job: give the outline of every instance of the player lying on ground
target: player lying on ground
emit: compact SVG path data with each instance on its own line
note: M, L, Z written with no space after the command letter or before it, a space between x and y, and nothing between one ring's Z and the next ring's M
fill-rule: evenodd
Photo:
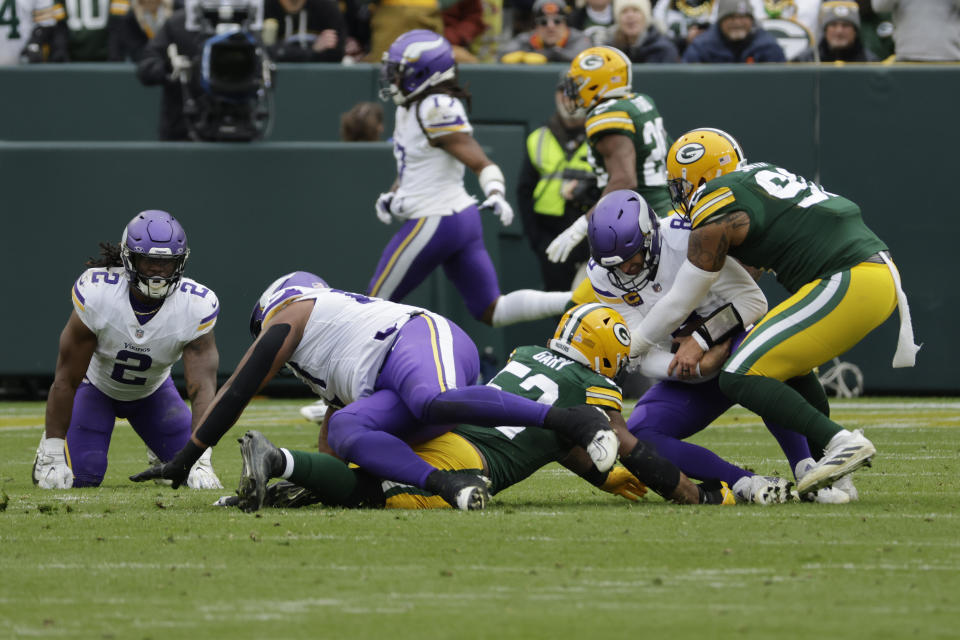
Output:
M684 504L734 502L728 488L709 492L689 481L681 471L627 431L622 416L622 391L614 380L626 363L629 347L629 332L620 314L608 307L594 303L574 307L563 316L548 347L526 346L517 348L489 385L553 407L597 406L606 412L620 437L620 460L626 468L619 467L600 473L583 450L555 432L537 427L499 427L494 429L465 425L412 448L419 456L436 467L481 475L490 479L490 491L493 495L524 479L548 463L557 461L601 489L635 499L646 491L637 477L665 498ZM222 498L219 504L236 505L248 512L264 506L288 507L320 502L332 506L375 506L393 508L433 508L446 506L442 500L410 485L382 480L359 469L353 469L327 453L278 449L257 431L249 431L240 439L243 469L237 497ZM267 487L267 481L275 476L290 480ZM322 429L320 448L326 450Z
M107 454L116 419L125 417L147 446L149 460L170 461L189 439L193 428L215 395L218 354L212 330L220 310L215 292L182 275L189 252L184 228L167 212L152 210L139 213L124 228L120 245L102 244L102 259L90 261L71 291L74 308L60 336L57 366L46 406L45 433L38 448L33 470L33 482L43 489L100 486L107 468ZM192 462L185 477L190 488L222 488L207 454ZM171 366L182 357L184 362L184 374L193 412L185 405L170 376Z
M566 408L552 407L487 386L476 386L480 365L477 348L463 330L449 320L427 310L331 288L308 288L321 279L316 275L299 272L282 276L269 286L255 305L250 325L256 339L208 409L190 441L172 461L130 477L135 481L164 477L177 486L185 480L189 467L209 447L214 446L239 418L252 397L285 365L327 403L340 409L329 419L328 442L338 457L357 464L376 476L430 491L460 509L482 509L488 497L486 481L477 474L442 471L416 455L407 443L425 441L450 430L453 424L468 422L485 426L540 426L555 431L583 447L600 471L607 471L617 458L618 441L604 412L585 405Z
M730 463L706 448L683 441L712 423L734 404L721 392L716 375L730 352L730 341L737 345L744 335L744 328L759 320L767 310L766 299L753 278L736 260L726 261L717 278L686 324L711 340L712 346L692 373L679 369L668 371L672 358L670 336L644 355L639 364L645 376L659 381L640 398L627 422L628 429L640 439L654 443L659 453L674 462L690 477L705 481L725 481L732 487L738 501L781 502L791 498L789 479L773 476L761 476ZM608 194L598 202L589 223L588 236L592 258L588 266L588 277L596 298L620 311L632 331L671 291L686 256L691 224L678 214L658 220L638 193L626 189ZM813 462L808 444L803 436L765 420L797 476ZM857 494L851 482L845 491L826 489L803 496L807 499L833 503L847 502ZM796 381L820 387L816 377Z

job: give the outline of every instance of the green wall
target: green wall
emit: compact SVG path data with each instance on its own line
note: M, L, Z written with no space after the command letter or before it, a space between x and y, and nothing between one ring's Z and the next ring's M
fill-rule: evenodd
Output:
M217 327L222 372L229 373L247 345L246 319L255 298L274 277L289 270L310 268L342 288L363 290L390 231L371 213L374 198L393 181L393 160L387 143L336 144L339 115L357 101L376 99L376 68L368 66L283 65L278 73L275 128L269 142L243 145L153 144L160 90L140 87L130 67L123 64L0 68L0 185L5 246L0 263L8 308L0 322L6 339L0 348L0 375L50 374L56 359L56 336L70 311L69 286L102 240L118 241L123 225L138 209L167 208L185 223L193 250L187 273L216 290L225 308ZM741 67L719 66L636 66L633 86L655 98L672 136L696 126L720 126L738 137L750 159L777 162L861 203L867 221L890 245L910 297L918 339L926 344L913 371L889 368L896 338L896 315L848 355L863 368L869 391L957 392L949 360L960 346L949 320L960 312L957 288L945 277L960 222L950 210L948 188L958 169L954 151L960 144L955 112L960 96L960 66ZM525 68L474 66L461 72L474 94L472 117L479 140L511 181L519 169L525 133L551 113L553 87L561 65ZM552 324L546 321L494 331L473 321L449 283L435 274L410 301L430 306L460 322L482 347L490 344L501 358L515 344L545 341ZM520 234L518 221L506 230L491 216L484 232L505 290L540 286L536 262ZM763 283L773 303L783 296L776 283Z

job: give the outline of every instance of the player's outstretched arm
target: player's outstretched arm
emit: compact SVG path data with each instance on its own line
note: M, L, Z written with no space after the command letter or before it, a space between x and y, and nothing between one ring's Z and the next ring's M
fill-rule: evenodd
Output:
M201 418L206 412L216 393L216 378L219 361L219 355L214 336L214 331L210 331L187 344L184 348L183 353L184 372L187 394L191 404L192 418L191 430L196 431Z
M169 462L151 468L129 477L131 481L139 482L159 478L171 480L173 488L177 488L187 479L190 469L208 447L215 446L220 439L236 422L251 399L269 382L292 355L300 341L305 326L313 307L312 301L304 301L290 304L275 315L264 327L258 338L248 350L235 371L220 390L201 418L200 424L184 448Z

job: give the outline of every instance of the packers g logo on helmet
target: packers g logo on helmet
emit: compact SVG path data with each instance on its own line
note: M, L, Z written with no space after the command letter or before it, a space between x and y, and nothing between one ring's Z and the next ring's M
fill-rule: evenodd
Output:
M700 128L689 131L676 140L667 154L668 187L674 204L678 211L686 215L691 197L700 186L708 181L734 171L746 159L738 142L731 136L722 130L710 128Z
M585 303L569 309L560 320L553 338L548 343L549 348L574 360L600 374L613 379L626 364L629 356L631 339L629 330L623 317L614 309L597 303Z
M572 113L579 109L590 109L604 99L624 96L632 92L632 65L630 59L617 48L606 46L589 47L577 55L571 63L564 84L564 97L570 104L567 109Z

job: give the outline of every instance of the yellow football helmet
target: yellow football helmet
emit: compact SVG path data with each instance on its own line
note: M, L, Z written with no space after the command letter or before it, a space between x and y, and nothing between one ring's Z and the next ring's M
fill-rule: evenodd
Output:
M628 361L631 340L629 330L623 317L615 310L607 306L596 303L585 303L572 308L565 313L559 323L553 338L548 343L549 348L570 358L609 378L614 378Z
M566 75L564 85L564 95L567 102L567 109L574 115L582 110L588 110L604 99L624 96L632 92L632 65L630 59L621 50L608 46L598 46L585 49L574 58Z
M676 140L667 154L668 187L675 207L682 213L686 215L690 199L696 189L708 181L731 172L746 159L738 142L731 136L722 130L710 128L700 128L689 131Z

